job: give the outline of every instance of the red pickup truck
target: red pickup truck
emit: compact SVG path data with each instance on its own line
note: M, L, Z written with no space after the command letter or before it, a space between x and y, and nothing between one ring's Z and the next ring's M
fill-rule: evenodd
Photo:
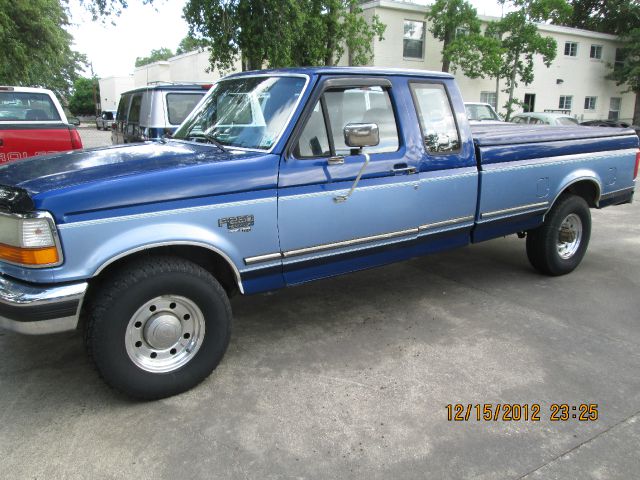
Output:
M39 88L0 86L0 164L33 156L69 150L82 149L82 143L79 134L74 125L69 124L66 116L58 100L50 90Z

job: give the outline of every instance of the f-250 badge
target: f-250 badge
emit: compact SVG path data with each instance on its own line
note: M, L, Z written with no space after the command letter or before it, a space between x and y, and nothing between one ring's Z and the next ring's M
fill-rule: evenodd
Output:
M245 215L241 216L220 218L218 221L218 226L222 227L226 225L227 229L231 232L250 232L254 223L254 215Z

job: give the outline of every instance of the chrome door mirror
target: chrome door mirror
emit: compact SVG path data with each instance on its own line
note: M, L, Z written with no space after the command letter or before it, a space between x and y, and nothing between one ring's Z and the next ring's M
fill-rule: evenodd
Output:
M379 144L379 132L378 125L374 123L363 123L359 124L347 124L343 130L344 138L346 146L356 149L358 153L362 153L362 148L367 147L375 146ZM344 195L339 195L333 198L336 203L345 202L353 193L370 161L370 157L368 153L364 153L365 161L355 179L349 191Z
M379 144L379 129L377 124L373 123L352 123L345 126L343 130L344 138L346 146L359 149L361 148L375 146Z

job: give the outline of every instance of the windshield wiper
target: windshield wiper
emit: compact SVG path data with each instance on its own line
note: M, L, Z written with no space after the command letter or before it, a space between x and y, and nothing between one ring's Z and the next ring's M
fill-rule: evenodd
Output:
M227 152L227 150L222 143L215 138L213 134L209 133L202 133L194 134L192 133L185 136L186 139L194 139L198 138L203 139L212 144L213 144L223 152Z

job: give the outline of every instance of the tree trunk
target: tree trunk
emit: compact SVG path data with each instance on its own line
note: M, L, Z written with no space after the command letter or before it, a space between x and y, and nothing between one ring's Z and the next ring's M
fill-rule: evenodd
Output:
M332 5L328 11L326 15L327 29L326 46L325 57L325 66L333 66L334 60L334 54L336 46L335 43L335 39L337 32L337 17L338 13Z
M355 61L354 54L353 50L347 46L348 50L348 65L350 66L354 66ZM349 9L351 15L355 14L356 7L355 3L351 2Z
M634 111L633 118L633 125L640 125L640 90L637 90L634 92L636 96L635 101Z
M451 61L445 54L446 49L450 44L452 40L452 36L451 32L447 31L444 38L443 42L442 59L442 72L450 72L450 65Z
M500 78L498 75L496 78L496 86L495 90L496 98L496 105L495 107L497 112L499 113L500 109L499 101L500 85Z
M507 103L507 111L505 120L510 121L513 110L513 104L512 104L515 86L516 80L518 60L519 60L519 53L520 52L516 51L514 57L514 61L512 70L511 74L509 78L509 95Z

